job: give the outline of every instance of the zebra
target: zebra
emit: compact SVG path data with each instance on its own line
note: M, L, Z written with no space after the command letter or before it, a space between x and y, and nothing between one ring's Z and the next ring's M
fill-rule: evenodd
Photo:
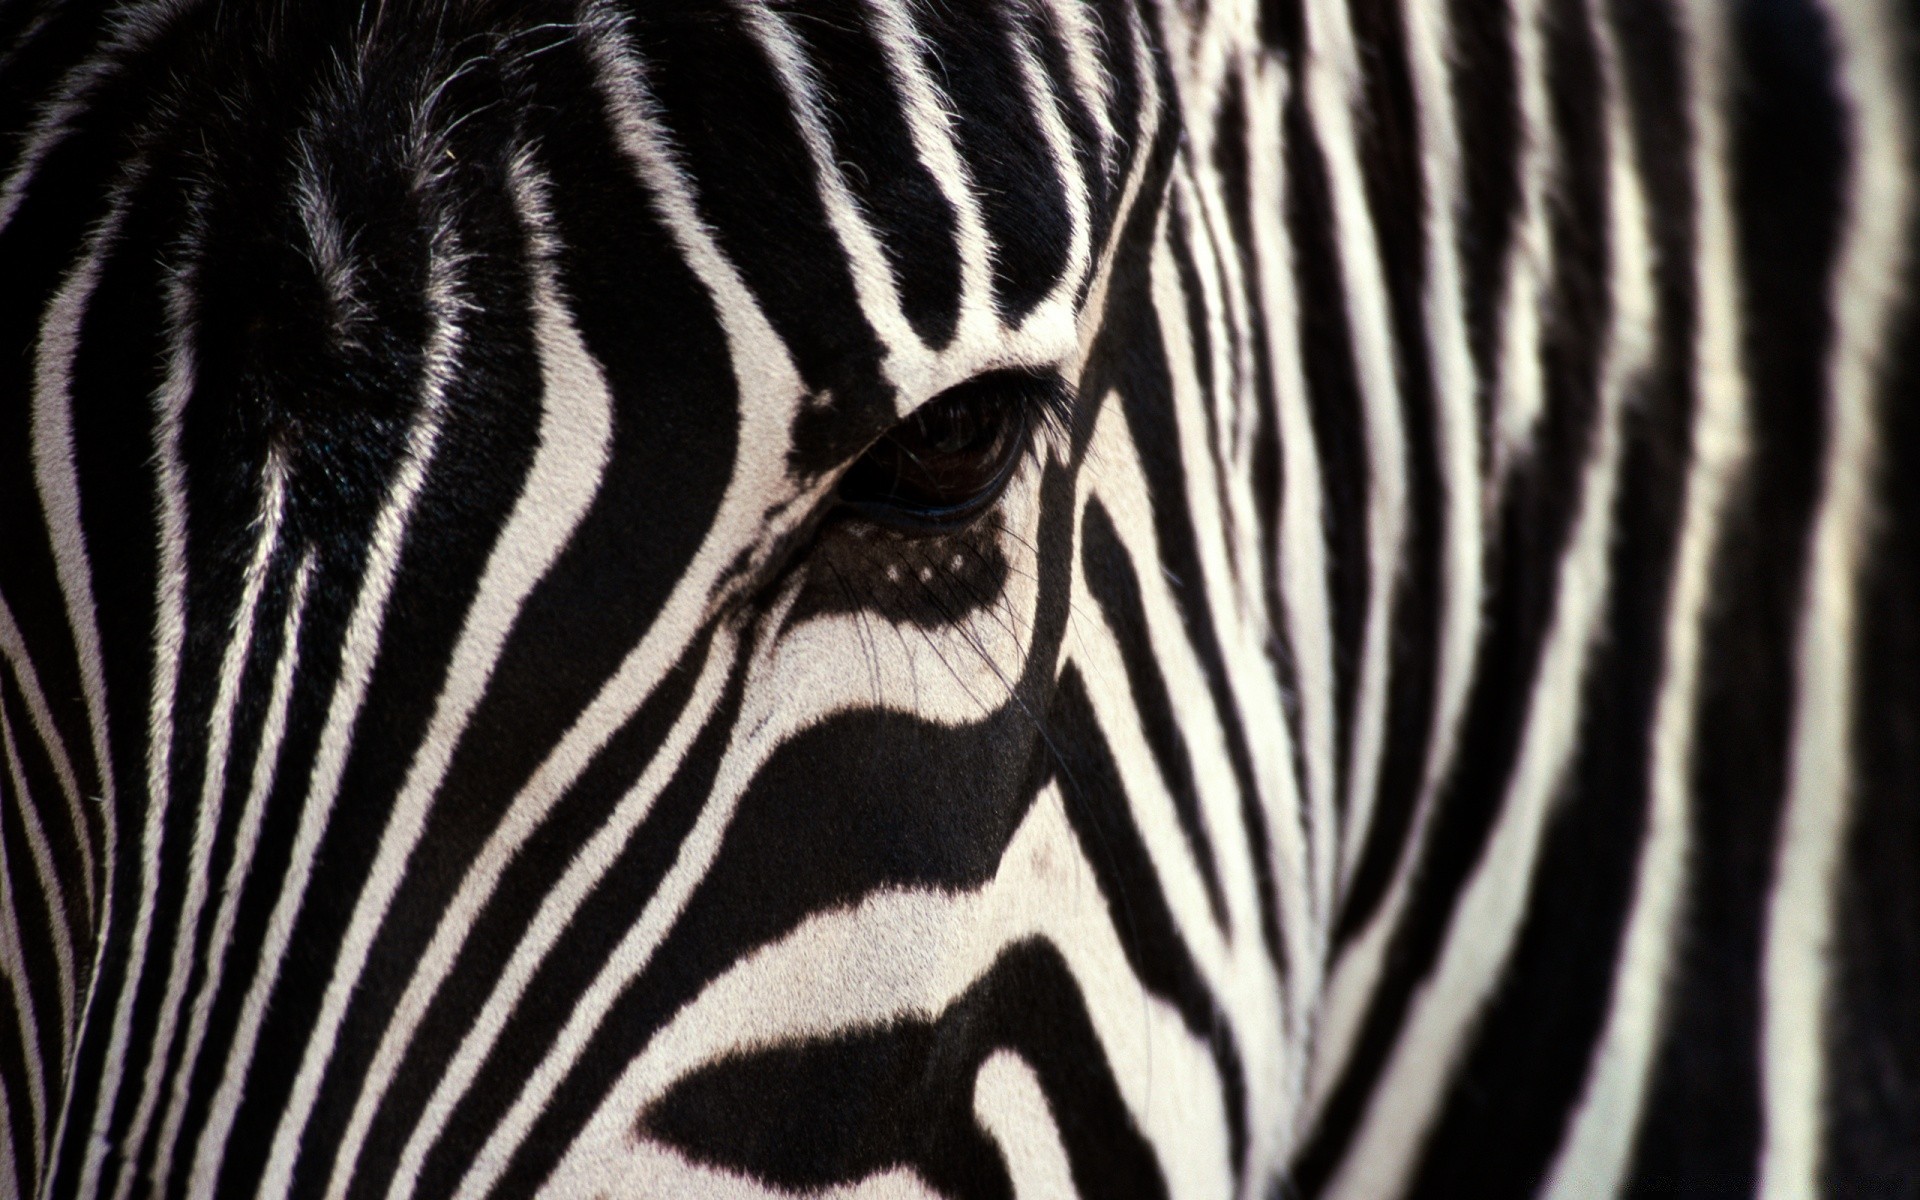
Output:
M0 11L0 1193L23 1196L1294 1196L1913 1193L1920 1184L1920 472L1914 15L1878 0L566 0L67 0Z

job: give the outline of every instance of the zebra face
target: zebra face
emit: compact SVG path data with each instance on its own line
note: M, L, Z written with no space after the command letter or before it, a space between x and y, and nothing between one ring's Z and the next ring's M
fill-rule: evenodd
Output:
M8 594L25 624L65 611L74 652L45 666L78 701L60 714L89 794L77 827L123 856L84 921L108 947L93 1009L58 1034L80 1061L66 1127L45 1174L85 1193L143 1186L447 1193L816 1186L878 1177L983 1195L1057 1176L1038 1131L1069 1148L1072 1174L1103 1195L1181 1173L1211 1189L1278 1150L1280 1073L1268 864L1215 866L1188 753L1150 839L1124 811L1155 767L1144 745L1116 757L1108 732L1180 746L1183 725L1155 648L1220 620L1143 563L1200 561L1193 530L1155 490L1213 485L1178 448L1206 422L1193 346L1161 293L1181 270L1164 237L1176 143L1160 35L1126 6L1066 4L968 14L893 4L624 6L591 2L578 11L184 7L125 26L77 78L100 140L47 154L12 228L65 231L75 263L51 304L33 383L37 484L55 506L43 577ZM1252 948L1237 998L1214 1000L1180 941L1185 920L1237 923ZM1152 877L1169 851L1191 864L1170 897ZM1195 1135L1171 1161L1147 1149L1154 1131ZM1221 642L1177 689L1224 671ZM1253 625L1209 634L1263 655Z

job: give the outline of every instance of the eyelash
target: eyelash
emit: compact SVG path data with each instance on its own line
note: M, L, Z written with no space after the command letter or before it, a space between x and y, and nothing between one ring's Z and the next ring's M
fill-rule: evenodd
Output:
M997 501L1017 469L1020 458L1034 449L1037 434L1065 432L1072 403L1065 381L1056 374L1001 369L983 374L933 398L874 442L846 472L838 488L840 509L909 536L935 536L966 528Z

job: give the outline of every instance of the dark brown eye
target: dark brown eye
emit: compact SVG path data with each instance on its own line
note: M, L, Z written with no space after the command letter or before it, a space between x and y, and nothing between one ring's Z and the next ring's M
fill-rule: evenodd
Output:
M1001 371L982 375L933 399L874 443L843 477L839 487L840 503L858 514L906 531L933 533L960 526L995 502L1008 482L1027 443L1029 421L1046 382L1024 372Z

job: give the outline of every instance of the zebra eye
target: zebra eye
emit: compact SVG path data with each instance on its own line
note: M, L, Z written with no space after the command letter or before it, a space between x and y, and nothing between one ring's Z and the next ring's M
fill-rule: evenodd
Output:
M844 475L839 486L839 502L857 514L906 532L939 533L961 526L992 504L1005 488L1026 445L1038 379L1023 372L1003 371L986 374L941 394L878 439Z

